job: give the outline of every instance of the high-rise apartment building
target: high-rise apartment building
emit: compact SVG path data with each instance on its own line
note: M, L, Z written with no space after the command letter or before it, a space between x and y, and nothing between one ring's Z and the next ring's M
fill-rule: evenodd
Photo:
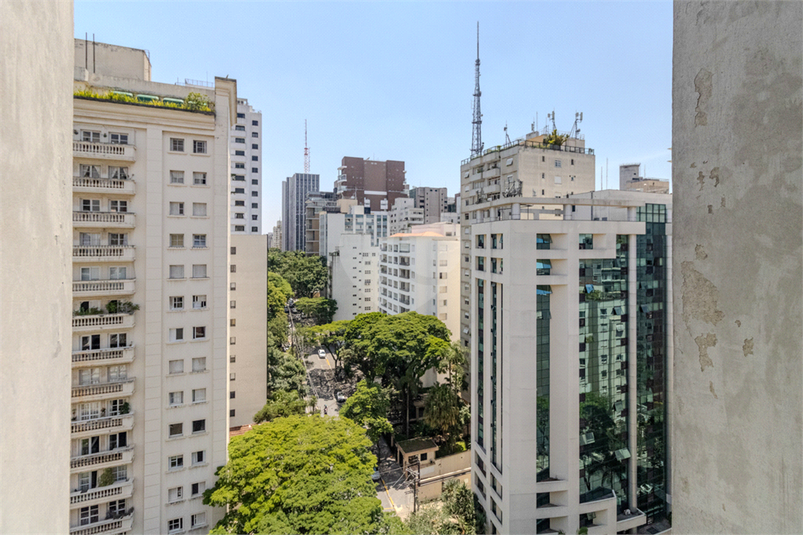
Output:
M604 190L560 199L519 198L509 207L507 198L490 201L488 208L493 216L469 226L473 262L470 270L471 337L472 457L473 487L488 517L490 533L576 532L584 526L591 533L614 534L652 522L657 533L668 528L668 462L667 405L671 384L671 273L671 196Z
M377 161L353 157L343 157L335 187L338 199L353 199L372 211L388 211L398 197L408 197L408 190L405 177L404 161Z
M229 310L229 424L232 429L253 423L253 417L265 404L267 397L267 309L265 302L267 291L267 235L240 235L232 234L230 245Z
M412 232L392 235L381 240L380 246L379 283L379 311L390 315L412 311L425 315L432 315L444 322L451 332L453 339L459 339L459 304L460 294L459 271L459 248L458 225L450 223L434 223L415 227Z
M247 99L237 99L236 123L231 130L231 233L236 234L244 233L251 234L260 234L262 229L262 160L262 114L249 105Z
M305 251L306 225L306 200L310 193L319 191L319 174L297 173L282 182L283 237L284 243L283 251Z
M282 221L277 221L276 225L273 228L269 244L269 248L273 248L282 249L283 241L282 225Z
M341 234L367 234L370 239L368 243L373 247L378 246L380 239L388 236L388 213L382 212L366 213L364 206L352 205L348 207L348 213L332 212L320 212L320 246L319 255L327 257L339 244ZM341 210L347 207L340 205Z
M470 293L470 271L472 267L472 249L469 237L471 224L498 217L502 210L511 207L521 196L548 199L595 190L595 158L593 149L586 148L583 136L568 138L562 145L546 144L546 135L536 131L505 145L488 149L482 154L464 160L460 166L461 190L456 197L460 204L458 211L461 217L461 262L463 286L461 304L461 340L467 347L470 342L469 320L472 312L468 300Z
M414 206L423 210L423 220L424 224L441 222L440 214L449 211L449 206L447 192L447 188L416 187L409 190L409 197L414 200Z
M113 91L121 100L75 96L72 132L72 274L72 368L69 527L72 534L208 530L223 513L202 504L203 491L215 483L215 469L227 462L229 373L228 369L230 182L229 133L236 120L236 80L216 78L213 88L158 83L150 80L150 62L146 51L76 40L75 90L103 94ZM209 100L209 110L182 108L192 92ZM94 50L102 61L83 62Z
M321 212L334 213L339 213L340 209L337 204L334 192L310 192L307 196L305 204L305 251L309 254L320 255L320 218Z
M72 253L71 240L72 156L70 134L72 130L73 2L0 2L0 50L5 51L3 75L0 79L0 207L0 382L0 515L0 533L28 534L67 533L69 520L70 470L70 362Z
M391 210L388 212L389 222L390 234L404 233L411 232L413 226L425 224L424 209L416 206L415 198L400 197L395 200Z
M672 172L675 204L674 279L674 366L672 527L673 534L724 533L803 533L803 289L803 175L801 171L803 98L803 2L726 2L678 1L674 3Z
M342 232L338 237L338 242L328 256L328 265L330 281L330 297L337 301L338 308L333 321L350 320L360 314L379 311L377 306L379 262L379 244L373 242L370 232Z

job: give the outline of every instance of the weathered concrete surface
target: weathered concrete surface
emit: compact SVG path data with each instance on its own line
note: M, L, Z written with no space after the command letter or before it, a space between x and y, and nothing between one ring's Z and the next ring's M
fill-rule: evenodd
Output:
M675 331L673 433L673 533L802 533L803 529L803 321L801 307L803 236L802 170L803 146L803 116L801 109L803 2L748 1L728 2L675 1L674 9L673 94L674 267Z
M0 533L64 533L69 525L69 506L71 299L72 226L70 208L72 195L71 170L73 39L73 5L71 0L1 0L0 5L0 56L3 64L0 89Z

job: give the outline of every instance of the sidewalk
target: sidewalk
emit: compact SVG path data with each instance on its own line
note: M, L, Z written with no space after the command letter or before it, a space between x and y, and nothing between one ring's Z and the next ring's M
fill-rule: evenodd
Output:
M406 519L413 510L413 491L410 483L404 478L402 469L398 464L384 439L380 439L378 443L379 451L379 463L378 467L381 475L381 480L377 486L378 496L382 502L385 511L395 511L400 518Z

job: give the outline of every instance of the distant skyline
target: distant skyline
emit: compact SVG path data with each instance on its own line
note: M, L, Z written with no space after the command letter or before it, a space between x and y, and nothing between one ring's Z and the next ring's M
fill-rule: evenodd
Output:
M75 37L95 34L96 41L149 50L153 80L166 83L225 75L238 80L238 95L263 113L263 232L269 232L281 216L281 181L304 168L304 123L307 119L312 173L321 174L321 188L331 192L342 157L351 156L383 160L404 160L409 186L447 187L451 196L458 192L460 162L470 155L477 20L479 24L484 148L505 143L505 124L511 139L524 137L537 117L536 128L544 128L547 112L555 111L558 130L570 131L576 112L583 112L582 134L596 155L597 189L602 188L607 158L608 187L618 188L618 165L641 162L648 176L667 179L671 176L672 3L668 1L640 2L290 2L95 2L75 0Z

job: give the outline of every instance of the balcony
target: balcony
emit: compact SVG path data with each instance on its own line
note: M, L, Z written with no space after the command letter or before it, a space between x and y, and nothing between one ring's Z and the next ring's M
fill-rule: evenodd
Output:
M71 438L82 438L94 435L120 432L132 430L134 420L132 411L127 414L112 416L80 421L71 421Z
M134 391L134 379L132 376L124 381L73 387L71 395L73 400L82 402L95 401L111 397L117 398L131 396Z
M135 213L119 212L73 211L73 217L74 227L79 228L135 228Z
M119 448L115 450L86 455L76 456L72 457L70 463L71 473L76 473L85 472L88 470L102 470L106 468L123 464L130 464L133 460L133 455L134 445L122 448Z
M123 261L133 261L135 258L135 246L129 246L93 245L95 246L73 246L73 260L77 262Z
M136 159L135 148L133 145L128 145L74 141L73 144L73 157L123 161L133 161Z
M119 481L111 485L83 491L73 490L70 495L70 501L71 509L96 505L112 500L116 500L130 498L133 492L133 478L123 481Z
M134 195L136 192L135 182L132 180L80 177L73 176L73 191L77 193L98 193L119 194Z
M122 516L118 518L105 520L81 526L70 527L70 535L94 535L98 534L109 535L115 535L130 532L132 528L133 518L133 506Z
M103 314L99 315L74 316L72 320L72 324L74 331L78 332L102 330L107 329L126 329L133 328L135 323L133 314Z
M103 280L81 281L74 281L72 285L73 297L87 297L107 295L132 295L135 291L135 279L121 279L119 280Z
M410 261L409 257L401 257L399 260L399 265L404 266L410 266Z
M82 364L89 366L97 364L110 365L125 363L131 363L134 359L134 345L122 348L113 348L89 350L77 351L72 351L72 364L79 364L73 368L78 367Z

